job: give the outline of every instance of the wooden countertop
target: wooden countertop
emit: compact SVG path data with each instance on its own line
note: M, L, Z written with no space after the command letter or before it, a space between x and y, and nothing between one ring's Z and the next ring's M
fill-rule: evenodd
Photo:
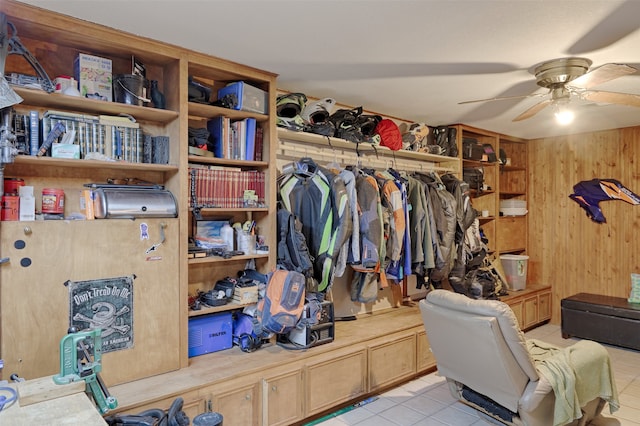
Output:
M18 400L0 413L0 424L16 426L46 425L51 426L102 426L107 424L93 403L85 393L85 382L81 381L65 385L58 385L53 382L52 376L40 378L8 385L17 390L19 396Z

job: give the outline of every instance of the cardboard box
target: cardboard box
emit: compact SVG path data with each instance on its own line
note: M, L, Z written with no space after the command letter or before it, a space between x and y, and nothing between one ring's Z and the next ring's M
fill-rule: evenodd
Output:
M87 97L87 95L91 95L93 99L97 98L111 102L113 100L112 95L112 63L111 59L104 58L80 53L74 63L75 80L79 82L79 89L82 97Z
M231 312L223 312L189 319L188 332L188 356L192 357L231 348L233 346L232 339L232 335L233 329Z
M20 186L19 189L19 221L35 221L35 203L34 190L33 186Z
M267 92L249 85L242 81L232 83L218 90L218 100L222 99L225 95L231 94L235 94L238 100L237 106L233 109L263 114L266 114L268 109L268 97Z
M242 304L250 304L258 302L258 285L244 286L237 285L234 289L234 294L232 299L233 303Z

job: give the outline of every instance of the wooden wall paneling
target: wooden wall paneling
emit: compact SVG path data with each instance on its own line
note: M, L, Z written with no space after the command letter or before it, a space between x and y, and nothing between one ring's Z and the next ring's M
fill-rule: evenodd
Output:
M534 140L529 143L530 176L529 185L530 198L528 215L530 234L529 254L530 280L553 285L552 323L560 323L560 300L576 293L584 292L628 298L630 289L630 273L640 271L639 258L640 241L635 236L640 225L640 209L623 201L604 201L599 203L607 222L600 225L587 217L585 211L569 198L575 184L581 181L597 178L614 178L635 193L640 193L640 175L636 161L640 153L640 127L633 127L599 132Z

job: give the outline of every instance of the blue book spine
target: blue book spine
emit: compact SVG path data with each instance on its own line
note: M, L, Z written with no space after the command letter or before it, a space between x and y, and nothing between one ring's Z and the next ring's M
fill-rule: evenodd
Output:
M224 117L220 116L217 116L207 122L207 129L213 139L214 143L214 156L218 158L224 158L224 152L223 148L225 143L224 138Z
M246 118L246 139L245 160L252 161L255 159L255 147L256 125L256 120L253 118Z
M32 110L29 115L30 119L30 129L29 133L30 151L30 155L35 156L38 154L39 149L40 145L39 124L39 114L37 110Z

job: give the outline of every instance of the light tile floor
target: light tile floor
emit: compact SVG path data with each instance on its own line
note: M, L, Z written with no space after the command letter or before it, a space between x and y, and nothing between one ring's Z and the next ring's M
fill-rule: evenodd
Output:
M427 426L476 426L493 424L491 420L469 407L455 400L450 394L444 379L436 372L421 377L382 394L374 401L323 421L320 426L410 426L414 425ZM602 415L590 424L597 426L640 426L640 352L606 345L612 361L621 408L613 414L609 414L609 405L605 406ZM560 326L547 324L526 333L526 337L538 339L561 346L568 346L579 339L565 339L561 337Z

